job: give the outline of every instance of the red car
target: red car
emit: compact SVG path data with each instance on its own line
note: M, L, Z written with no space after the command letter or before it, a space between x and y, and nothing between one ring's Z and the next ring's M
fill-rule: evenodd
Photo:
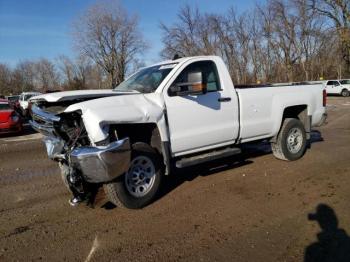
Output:
M17 133L22 131L22 120L19 114L14 110L11 107L8 100L2 99L0 99L0 134L7 133Z

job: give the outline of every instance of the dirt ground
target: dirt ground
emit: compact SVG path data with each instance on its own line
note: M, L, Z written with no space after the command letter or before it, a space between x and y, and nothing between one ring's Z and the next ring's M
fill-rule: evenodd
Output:
M69 194L61 181L57 164L47 159L45 149L37 136L17 140L13 137L0 139L0 261L216 261L314 261L325 249L337 261L341 260L335 256L343 254L344 261L349 261L350 204L350 98L330 97L328 101L328 124L313 131L311 147L302 159L294 162L284 162L274 158L268 145L250 145L246 147L245 161L231 158L184 170L166 179L162 196L153 204L141 210L126 210L109 205L100 193L99 201L93 209L84 205L74 208L68 205ZM315 220L310 220L309 213L315 213L318 206ZM306 250L310 256L304 259Z

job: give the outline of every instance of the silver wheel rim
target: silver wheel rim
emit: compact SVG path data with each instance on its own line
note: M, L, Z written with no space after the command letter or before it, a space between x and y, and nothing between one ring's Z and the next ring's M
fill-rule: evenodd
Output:
M129 193L133 196L138 198L146 195L150 191L154 184L155 180L155 168L153 163L149 157L143 156L138 156L132 160L129 170L125 173L125 181L126 187Z
M287 141L287 147L288 151L294 154L299 152L302 146L303 142L303 138L302 131L298 128L293 128L288 132Z

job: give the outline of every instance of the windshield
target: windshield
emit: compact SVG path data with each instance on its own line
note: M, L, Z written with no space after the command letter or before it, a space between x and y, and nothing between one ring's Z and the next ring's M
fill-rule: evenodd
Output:
M154 92L164 79L169 73L177 64L172 64L160 65L146 68L142 69L123 82L114 89L117 91L137 91L141 93L149 93Z
M343 84L350 84L350 80L341 80L340 83Z
M7 110L11 109L11 108L8 103L0 103L0 110Z
M12 97L8 97L6 98L10 101L18 101L19 100L19 96L10 96Z

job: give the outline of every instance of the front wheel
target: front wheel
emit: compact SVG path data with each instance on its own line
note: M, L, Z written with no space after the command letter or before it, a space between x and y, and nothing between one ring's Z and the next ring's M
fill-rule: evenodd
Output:
M344 89L343 89L341 93L342 96L344 97L348 97L350 94L348 90Z
M104 185L104 189L107 196L112 203L119 207L124 207L134 209L142 208L152 202L155 198L159 190L164 170L160 156L155 149L145 143L138 142L132 145L131 160L129 169L124 175L113 181Z
M283 160L292 161L296 160L300 158L304 155L306 148L306 134L304 126L299 119L291 118L286 118L283 123L282 127L278 135L275 143L271 143L272 150L275 157Z

